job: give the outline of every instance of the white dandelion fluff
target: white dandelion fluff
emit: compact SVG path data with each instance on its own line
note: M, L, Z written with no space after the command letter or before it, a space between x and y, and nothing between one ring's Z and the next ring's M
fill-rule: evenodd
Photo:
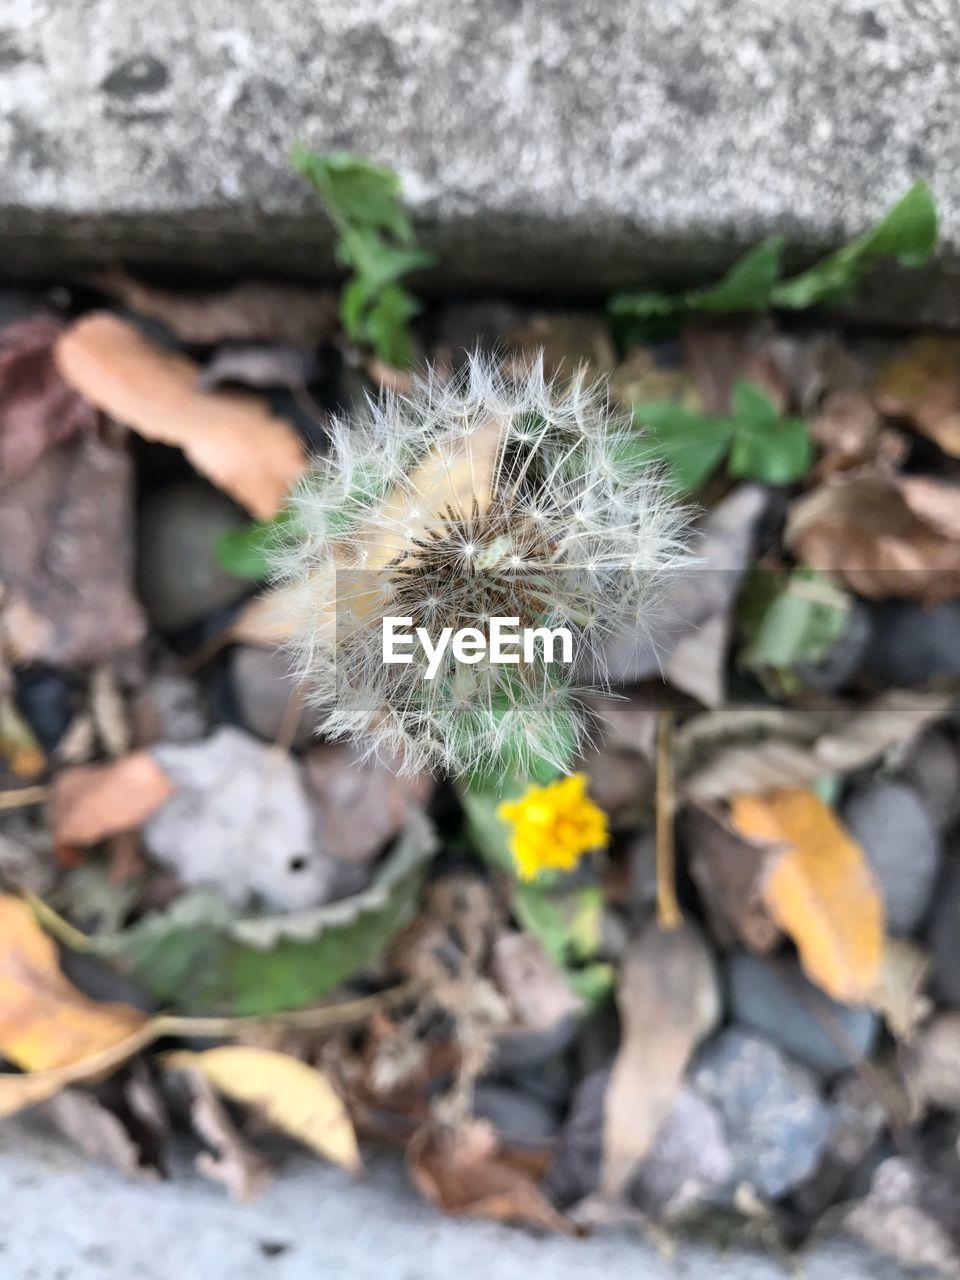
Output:
M658 580L684 558L684 515L665 489L658 468L643 457L642 440L628 417L612 407L605 387L577 378L562 388L544 378L542 359L506 375L489 359L475 355L461 375L446 381L428 372L407 392L386 392L361 422L333 424L330 449L294 497L294 520L301 535L276 558L295 610L295 646L306 691L322 713L321 731L399 760L404 770L443 770L455 775L565 771L584 741L588 723L581 697L605 686L603 654L609 636L644 626ZM493 618L516 619L520 629L567 627L574 640L573 662L550 660L545 648L527 660L497 663L481 652L461 661L448 645L430 678L427 655L412 645L409 662L384 663L382 619L386 616L407 619L431 637L472 627L483 634Z

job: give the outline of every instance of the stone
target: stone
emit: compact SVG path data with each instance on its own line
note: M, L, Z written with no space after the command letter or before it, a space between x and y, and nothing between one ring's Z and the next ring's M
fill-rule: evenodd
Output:
M728 1186L729 1194L746 1182L764 1199L777 1200L806 1179L817 1165L830 1136L831 1114L818 1092L814 1078L807 1069L792 1062L770 1041L734 1024L701 1049L687 1080L690 1087L721 1113L734 1165Z
M288 717L293 715L292 699L300 699L300 706L289 744L298 751L306 748L316 737L317 715L304 705L291 670L291 662L282 651L239 645L232 650L229 660L230 688L237 715L243 727L265 741L276 742L289 729Z
M64 677L56 671L39 668L26 671L18 678L15 691L17 709L27 721L44 751L49 754L56 748L72 720L74 699L69 685Z
M950 602L928 606L919 602L895 600L869 606L871 615L871 642L863 659L862 674L881 686L923 685L933 680L950 678L960 674L960 603Z
M197 682L190 677L172 672L160 672L148 678L133 703L133 717L138 745L147 746L157 743L183 744L196 741L205 735L209 726L209 718L205 709Z
M162 630L177 631L236 601L249 591L249 584L224 570L217 561L215 547L220 536L246 526L250 520L241 509L212 487L199 480L187 480L162 489L147 499L139 515L137 576L138 590L152 622Z
M869 612L860 601L853 600L849 609L842 633L818 660L798 662L796 668L797 674L806 687L822 693L835 693L847 686L859 673L865 656L872 641L871 617Z
M547 1177L547 1188L562 1206L573 1204L596 1191L600 1183L603 1148L604 1106L611 1073L609 1068L601 1068L584 1077L574 1092L569 1111L558 1139L555 1156Z
M960 814L960 753L954 740L941 730L935 729L929 732L917 743L903 769L903 777L915 790L934 821L941 830L947 828Z
M497 289L596 296L646 282L704 282L770 233L788 232L801 262L866 229L920 174L931 177L942 213L942 269L931 273L886 271L860 299L863 312L895 321L957 320L956 260L960 241L960 169L954 135L960 88L953 74L954 30L942 4L876 0L866 9L835 0L807 0L801 22L793 8L740 1L672 6L646 0L613 9L603 0L566 0L548 12L512 0L451 6L443 0L385 8L375 0L330 0L322 6L211 3L141 6L98 0L79 6L24 0L5 14L0 122L5 181L0 206L10 269L38 276L115 261L174 264L180 269L310 272L332 275L332 229L317 199L288 163L292 138L318 150L349 148L397 168L423 244L437 256L427 286L469 292Z
M827 1075L849 1068L870 1053L879 1033L879 1017L870 1008L841 1005L827 996L806 978L795 960L765 961L745 951L735 951L728 957L726 971L732 1015L739 1022L760 1032L799 1061ZM827 1028L832 1025L838 1030L836 1039L832 1038Z
M941 840L929 813L914 789L902 783L877 782L853 793L841 805L841 817L850 834L867 855L885 901L888 930L894 934L909 934L921 924L928 910L941 860Z
M930 940L933 957L933 984L936 995L944 1004L960 1009L960 865L954 864L939 893L932 921Z
M512 1146L543 1146L551 1142L557 1131L558 1121L556 1109L538 1097L507 1085L481 1081L474 1087L473 1104L474 1115L493 1124L506 1144Z
M670 1112L658 1131L651 1149L631 1178L629 1196L640 1208L656 1217L674 1218L698 1204L727 1184L734 1170L733 1158L719 1110L685 1086L680 1091Z

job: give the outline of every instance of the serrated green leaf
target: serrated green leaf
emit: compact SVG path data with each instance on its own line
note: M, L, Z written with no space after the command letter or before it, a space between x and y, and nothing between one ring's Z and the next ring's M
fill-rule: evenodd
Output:
M634 422L645 429L645 435L637 440L638 457L647 462L659 462L665 464L671 482L680 493L693 493L700 489L726 456L733 438L735 425L730 419L695 413L668 400L636 406L633 411Z
M758 309L771 305L796 309L837 301L849 294L865 271L880 258L891 257L906 266L919 266L928 261L936 246L938 230L937 209L927 182L918 180L873 228L792 279L781 281L780 276L785 239L781 236L770 237L740 260L715 285L671 295L653 290L619 294L610 299L609 310L614 314L645 322L681 321L694 313L709 311L733 312Z
M301 1007L320 999L377 957L414 912L426 864L436 847L432 828L424 815L414 810L405 831L368 888L355 896L317 909L280 916L239 919L218 892L203 889L181 896L168 911L150 915L120 934L91 938L87 948L138 980L159 999L184 1012L235 1015L267 1014Z
M853 241L797 276L774 286L770 299L775 305L798 309L838 299L848 293L869 266L881 257L892 257L904 265L916 267L928 261L936 246L938 230L937 210L927 182L919 181L901 198L875 226Z
M338 262L353 273L341 294L341 321L348 336L357 343L370 346L383 361L398 368L407 365L413 356L407 323L419 308L415 299L397 283L407 273L430 264L433 257L415 246L412 228L400 202L401 189L398 175L359 156L344 152L314 154L298 144L292 155L294 166L317 188L339 233L335 253Z

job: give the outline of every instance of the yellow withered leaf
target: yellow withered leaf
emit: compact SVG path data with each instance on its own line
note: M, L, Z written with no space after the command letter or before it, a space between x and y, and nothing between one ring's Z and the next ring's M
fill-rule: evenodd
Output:
M301 1061L279 1052L246 1046L224 1046L201 1052L177 1051L166 1055L165 1062L168 1067L198 1072L217 1090L235 1101L258 1108L271 1123L327 1159L353 1172L359 1171L361 1164L354 1128L344 1104L328 1080L321 1072Z
M38 1071L69 1066L116 1046L134 1034L146 1021L145 1015L130 1006L94 1002L73 986L60 972L54 943L40 928L29 905L13 895L0 895L0 1054L26 1071Z
M781 845L782 850L763 886L762 898L773 919L795 940L805 972L827 993L841 1002L865 1002L875 986L883 957L885 933L883 900L863 851L845 831L830 808L814 793L804 789L782 789L762 795L735 794L730 800L731 822L748 839Z

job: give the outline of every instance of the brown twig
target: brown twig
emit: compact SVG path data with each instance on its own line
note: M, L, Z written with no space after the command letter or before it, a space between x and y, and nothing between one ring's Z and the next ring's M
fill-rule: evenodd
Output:
M682 918L676 894L675 839L674 829L675 801L673 748L674 717L671 707L661 707L658 711L656 769L656 853L657 913L659 926L665 930L674 930L682 924Z

